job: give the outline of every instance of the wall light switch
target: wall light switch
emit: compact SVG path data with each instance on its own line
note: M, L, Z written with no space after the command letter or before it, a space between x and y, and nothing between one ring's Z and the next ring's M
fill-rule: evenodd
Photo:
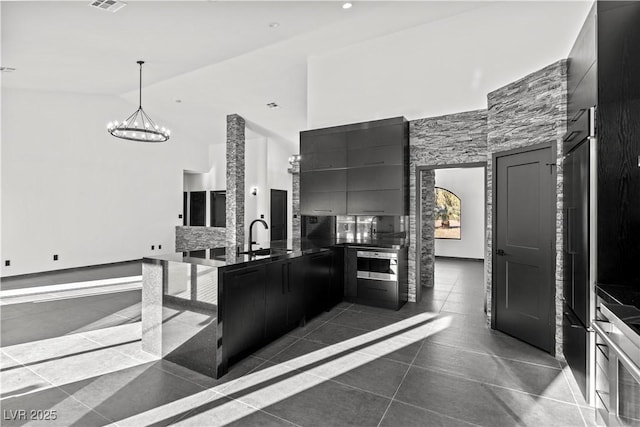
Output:
M151 245L151 250L154 250L155 249L155 245Z
M159 250L162 249L162 245L158 245L158 248Z
M5 266L10 266L10 260L5 260Z
M56 261L58 260L58 255L56 254L53 255L53 260Z

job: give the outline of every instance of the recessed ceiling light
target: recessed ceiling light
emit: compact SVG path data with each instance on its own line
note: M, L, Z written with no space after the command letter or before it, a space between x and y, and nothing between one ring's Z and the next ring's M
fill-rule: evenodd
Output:
M352 3L348 2L345 2L342 6L343 9L348 9L352 7L353 6Z
M277 28L281 25L277 22L271 22L273 23L269 23L269 27L272 28Z
M0 72L3 72L7 73L16 71L16 69L12 67L0 67Z
M273 109L277 109L281 107L277 104L278 103L273 102L271 102L266 104L268 108Z

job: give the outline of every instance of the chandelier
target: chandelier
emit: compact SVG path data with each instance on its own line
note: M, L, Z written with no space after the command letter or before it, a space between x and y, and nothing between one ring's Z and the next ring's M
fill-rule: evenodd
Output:
M115 121L107 123L107 131L112 135L119 138L135 141L148 142L163 142L169 139L171 131L163 127L158 127L142 108L142 66L145 61L137 61L140 68L139 99L139 106L137 110L122 122Z

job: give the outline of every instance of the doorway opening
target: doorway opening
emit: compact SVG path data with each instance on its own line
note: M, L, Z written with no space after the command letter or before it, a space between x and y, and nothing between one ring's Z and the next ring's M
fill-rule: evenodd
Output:
M431 295L435 292L444 294L455 279L443 269L437 269L438 260L461 260L479 265L484 271L484 263L486 243L486 162L464 164L427 166L416 167L417 200L416 207L416 227L417 231L416 248L416 300L420 302L424 293ZM477 283L478 295L484 295L485 284L481 281ZM480 298L480 306L484 309L485 303L484 298Z

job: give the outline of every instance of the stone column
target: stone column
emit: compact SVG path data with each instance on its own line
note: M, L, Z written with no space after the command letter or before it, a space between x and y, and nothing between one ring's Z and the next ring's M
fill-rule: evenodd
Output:
M301 250L301 227L300 204L300 169L299 160L293 159L291 163L291 167L287 170L292 176L292 234L291 238L292 242L293 250Z
M226 153L227 176L226 187L226 240L227 256L235 256L235 248L244 245L245 241L244 232L245 227L244 220L245 188L245 120L237 114L227 115L227 130Z
M420 176L421 184L420 188L421 192L421 237L420 272L420 282L417 286L422 286L433 287L435 282L434 274L435 260L435 228L434 217L435 195L435 169L423 170Z

